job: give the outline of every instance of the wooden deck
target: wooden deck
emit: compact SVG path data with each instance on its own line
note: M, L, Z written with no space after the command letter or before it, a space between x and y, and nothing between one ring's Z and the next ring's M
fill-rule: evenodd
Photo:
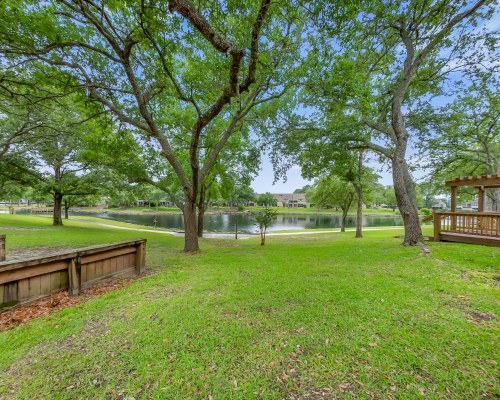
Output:
M484 245L500 247L500 213L492 212L440 212L434 214L434 241L448 241Z

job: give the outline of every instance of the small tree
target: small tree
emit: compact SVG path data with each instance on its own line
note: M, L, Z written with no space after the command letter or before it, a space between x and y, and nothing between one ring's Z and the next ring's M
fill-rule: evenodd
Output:
M318 181L314 193L311 198L311 201L323 208L338 207L342 210L341 225L341 232L345 232L346 221L348 212L352 205L353 201L356 196L356 192L352 184L336 176L323 176Z
M254 218L256 222L256 226L259 228L261 240L261 245L265 245L265 240L267 228L273 223L277 215L277 211L267 208L260 212L253 213Z

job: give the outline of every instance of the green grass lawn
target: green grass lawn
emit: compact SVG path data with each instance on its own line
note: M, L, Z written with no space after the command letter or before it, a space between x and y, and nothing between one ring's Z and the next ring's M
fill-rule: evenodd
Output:
M263 248L256 239L234 241L207 239L201 240L202 253L193 256L181 253L182 237L106 228L70 220L64 228L51 227L49 218L0 215L0 231L7 234L8 253L27 246L76 247L136 237L148 237L148 268L157 272L128 286L0 334L0 398L33 399L133 398L138 399L290 399L372 399L483 399L499 397L499 331L500 301L499 285L500 248L448 243L429 243L431 255L424 255L419 248L401 247L394 231L369 231L363 239L354 239L352 232L315 237L309 235L271 237Z
M101 218L89 216L70 216L71 220L87 222L102 224L114 226L127 228L142 229L162 231L177 231L177 229L171 229L142 225L134 224L126 222L118 221L110 219Z

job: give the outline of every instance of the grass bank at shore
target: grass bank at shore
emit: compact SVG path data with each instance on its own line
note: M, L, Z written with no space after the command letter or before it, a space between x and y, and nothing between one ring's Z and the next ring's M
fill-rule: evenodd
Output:
M181 214L182 212L178 207L167 207L161 206L159 207L140 207L118 208L79 207L75 208L80 211L96 213L112 213L135 214ZM272 207L280 214L306 214L329 215L341 215L341 211L333 209L301 208L294 208ZM255 207L246 207L238 212L238 208L220 207L212 207L207 210L207 214L214 213L227 213L250 212L255 212L262 211L264 207L253 206ZM400 215L399 211L390 209L382 209L363 209L363 215L388 216L396 216ZM23 206L15 206L14 209L18 211L31 209L33 207ZM349 215L356 216L356 210L350 210ZM7 206L0 206L0 210L8 210Z
M51 227L49 218L0 214L0 232L7 234L8 255L27 247L78 247L138 237L148 238L147 265L156 273L113 292L0 333L0 398L33 399L122 398L155 399L343 398L433 398L474 399L499 397L499 337L500 297L498 284L500 248L450 243L429 243L431 254L423 254L420 248L403 247L393 231L366 231L363 239L353 239L353 233L270 237L265 247L259 245L258 238L246 240L201 239L202 253L187 256L181 252L183 238L162 234L114 229L71 220L63 227Z
M130 213L140 214L163 213L173 213L178 214L183 212L179 208L173 207L132 207L127 209L111 208L97 211L100 212L107 212ZM307 214L330 215L341 215L341 211L333 209L301 208L294 208L272 207L273 209L277 210L278 214ZM225 213L248 212L256 212L264 210L264 207L252 206L250 207L246 207L242 210L238 210L237 208L221 207L210 207L207 211L208 214L213 213ZM363 215L375 215L380 216L384 215L391 216L395 216L400 215L398 211L394 211L391 209L363 209ZM80 210L93 212L96 209L89 208ZM356 215L356 210L351 210L348 215Z

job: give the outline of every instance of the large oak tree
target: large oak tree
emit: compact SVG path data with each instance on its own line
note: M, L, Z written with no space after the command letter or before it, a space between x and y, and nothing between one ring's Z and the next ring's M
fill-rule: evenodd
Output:
M19 62L35 60L44 64L45 72L65 81L72 87L81 87L89 97L145 138L152 140L171 167L184 195L185 251L198 251L196 210L200 188L210 174L222 149L252 110L278 97L287 89L288 67L298 56L297 49L303 21L297 17L297 9L287 2L273 3L269 0L251 2L231 1L226 2L202 1L195 5L187 0L155 1L121 1L99 2L91 0L53 0L42 3L35 1L13 1L1 5L2 19L18 22L0 27L0 39L3 43L3 53ZM214 124L224 129L210 129ZM210 147L203 146L210 141Z
M451 72L466 68L477 62L486 61L480 45L487 42L483 33L474 29L478 23L491 17L493 7L491 2L480 0L472 2L445 0L413 0L401 2L388 0L362 3L357 18L346 23L340 32L327 13L320 14L317 18L319 29L314 49L309 54L310 73L300 101L308 107L308 113L301 116L287 116L285 129L296 144L296 151L300 152L306 139L354 149L365 149L376 153L391 166L396 198L404 223L405 230L404 245L422 244L423 239L417 208L416 187L410 168L409 153L415 133L412 129L408 116L421 99L429 100L433 95L441 94L442 83Z

